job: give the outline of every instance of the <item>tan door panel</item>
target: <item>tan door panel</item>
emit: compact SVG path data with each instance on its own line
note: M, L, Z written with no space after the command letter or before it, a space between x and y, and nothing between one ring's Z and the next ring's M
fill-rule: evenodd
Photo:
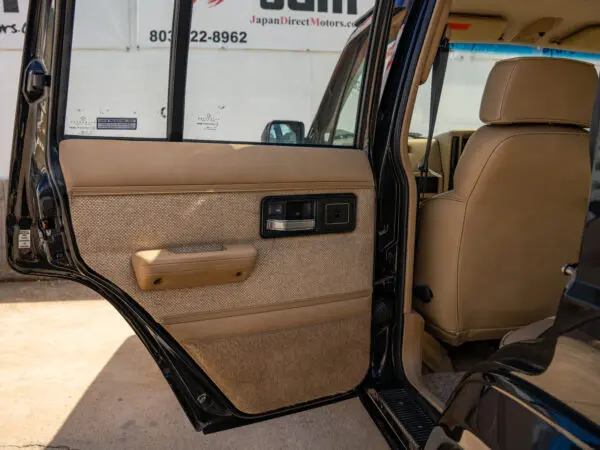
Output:
M164 323L169 331L183 341L206 341L224 337L267 332L342 320L343 319L362 316L369 313L371 302L371 292L364 292L362 297L358 297L361 293L339 296L332 296L305 301L296 302L292 304L229 310L221 312L181 316L165 319Z
M370 165L366 154L359 150L217 144L74 139L61 142L60 159L69 194L72 222L78 249L84 261L92 269L123 289L182 344L204 371L242 412L259 413L348 391L359 384L369 368L370 306L374 238L375 196ZM356 198L356 226L353 232L270 239L260 237L261 203L264 197L305 194L354 194ZM244 281L230 283L228 278L205 276L199 272L187 278L180 269L162 276L161 289L153 285L156 273L146 271L139 285L140 271L131 260L150 262L155 255L182 261L188 256L195 271L204 255L217 252L224 245L255 251L255 262Z
M294 146L280 147L263 145L208 143L175 143L147 141L101 140L87 140L71 139L60 143L60 159L64 177L69 193L89 195L188 192L217 192L272 191L306 189L310 184L311 189L348 188L373 188L373 182L368 160L363 152L341 149L301 147Z

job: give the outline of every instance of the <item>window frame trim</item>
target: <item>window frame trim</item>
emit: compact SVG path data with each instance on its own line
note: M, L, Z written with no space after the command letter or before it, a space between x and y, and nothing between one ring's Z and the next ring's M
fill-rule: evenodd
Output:
M174 142L182 142L184 130L186 90L191 28L194 0L175 0L172 18L172 37L170 47L170 55L168 89L167 106L166 114L167 116L167 129L166 131L167 141Z

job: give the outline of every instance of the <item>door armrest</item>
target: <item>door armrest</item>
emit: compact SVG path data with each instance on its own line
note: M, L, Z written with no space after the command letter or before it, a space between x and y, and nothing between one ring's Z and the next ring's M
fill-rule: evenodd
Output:
M133 268L139 287L145 291L175 289L241 282L247 279L254 268L257 256L257 251L252 245L244 244L224 245L221 250L200 252L184 252L178 253L168 249L148 250L136 252L132 257Z

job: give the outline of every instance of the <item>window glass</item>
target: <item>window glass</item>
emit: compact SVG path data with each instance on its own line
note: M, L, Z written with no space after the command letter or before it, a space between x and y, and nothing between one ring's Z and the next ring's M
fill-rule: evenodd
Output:
M169 59L170 55L169 46L144 45L135 34L139 17L148 13L143 6L146 1L139 2L140 7L136 13L133 2L119 0L77 0L75 9L73 41L70 70L65 127L65 135L166 139L166 108L168 93ZM164 21L172 21L173 0L165 1L150 14L164 17Z
M335 128L332 143L335 146L350 146L354 145L354 138L359 104L364 70L364 59L362 59L356 70L352 75L348 84Z
M315 116L344 46L355 29L354 22L374 4L374 0L350 0L321 2L280 0L243 2L223 1L197 1L194 6L187 78L184 131L184 139L195 140L259 143L266 136L271 140L276 138L274 127L265 133L265 127L269 122L301 121L307 129ZM337 145L352 146L359 98L362 85L360 61L355 70L351 88L338 93L338 102L343 94L346 105L340 118L340 127L329 130L329 136L347 130L344 140L334 139ZM290 130L286 133L280 125L276 128L287 138L276 142L292 145L306 143L314 145L332 145L331 141L308 142ZM335 76L342 85L348 82L347 76L339 77ZM360 40L366 43L368 32Z
M355 32L344 50L336 67L334 76L327 89L307 136L307 142L313 145L356 146L355 137L359 110L370 28L370 22L367 21ZM388 70L395 53L396 43L400 36L407 10L400 8L395 8L389 32L384 75L384 80L387 80Z
M184 121L184 139L189 140L255 143L272 141L275 131L265 128L268 123L278 123L278 143L289 145L355 146L356 123L362 89L370 20L363 21L357 29L355 21L373 7L376 0L356 0L324 1L258 0L239 3L231 0L195 0L193 6ZM146 0L139 2L116 0L78 0L76 4L65 125L65 135L129 138L166 139L169 70L174 0Z
M553 49L545 49L525 46L488 44L473 44L453 43L451 45L434 135L453 130L475 130L483 125L479 118L479 109L487 79L495 63L500 60L522 56L557 57L577 59L590 62L600 67L600 55ZM426 137L428 133L431 84L431 75L426 83L419 88L410 130L413 137Z

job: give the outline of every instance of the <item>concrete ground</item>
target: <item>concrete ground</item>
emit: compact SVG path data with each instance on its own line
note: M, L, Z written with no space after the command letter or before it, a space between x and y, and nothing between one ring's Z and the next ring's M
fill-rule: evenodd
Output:
M0 449L28 448L79 449L185 449L189 448L234 449L322 448L367 449L387 448L386 443L357 399L347 401L290 416L206 436L193 430L170 389L148 353L126 323L109 304L87 288L71 283L54 281L0 283Z

